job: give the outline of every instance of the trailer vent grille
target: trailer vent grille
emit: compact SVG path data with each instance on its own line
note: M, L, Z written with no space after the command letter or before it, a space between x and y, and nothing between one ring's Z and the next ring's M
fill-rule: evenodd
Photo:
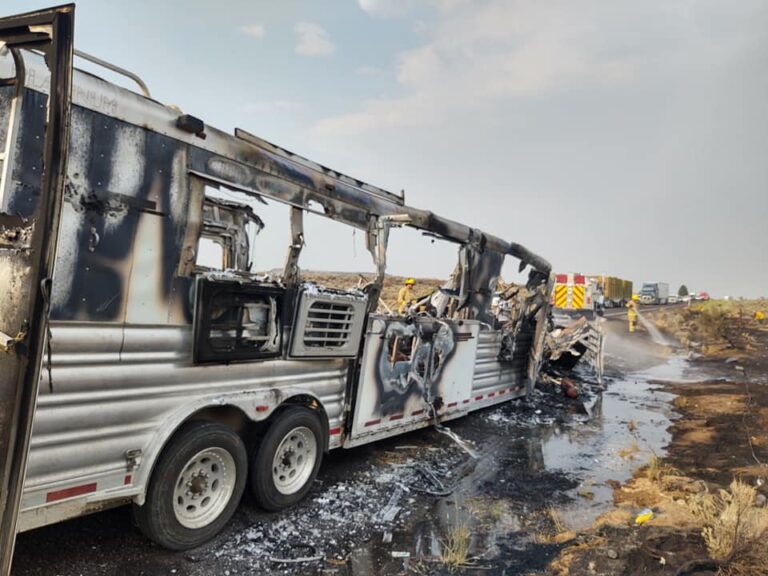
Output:
M354 309L351 304L322 301L315 301L308 308L303 341L305 347L312 348L324 348L328 349L341 348L348 344L352 334Z
M321 291L314 285L307 284L302 290L291 336L290 356L300 358L351 358L357 356L366 319L367 299L356 293L350 294L339 291Z

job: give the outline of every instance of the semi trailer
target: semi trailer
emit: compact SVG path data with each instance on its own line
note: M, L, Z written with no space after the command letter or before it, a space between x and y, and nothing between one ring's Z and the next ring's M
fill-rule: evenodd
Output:
M596 294L602 297L603 306L608 308L615 307L623 307L631 300L633 291L633 285L632 281L623 279L617 277L602 274L598 275L587 275L586 277L592 288L593 294L593 298L597 299Z
M540 368L552 284L549 262L519 244L406 204L404 197L335 171L237 128L233 135L151 97L146 84L134 74L74 50L74 5L0 19L0 279L5 296L0 301L0 573L8 573L15 533L120 505L131 504L138 526L152 540L175 551L196 546L218 533L230 518L247 488L266 510L278 510L298 502L312 486L326 451L353 447L453 419L530 393ZM441 294L448 303L440 310L411 307L402 314L378 309L387 263L388 239L404 226L456 245L456 266ZM363 232L375 273L370 283L346 290L323 288L303 278L304 217L311 213ZM506 257L529 269L528 281L514 321L500 321L489 306ZM266 205L285 206L290 234L283 246L260 242L259 231L275 224L259 214ZM135 92L74 67L74 58L85 58L137 82ZM254 250L285 253L285 266L276 273L256 273L251 262ZM202 259L203 244L217 246L219 260Z

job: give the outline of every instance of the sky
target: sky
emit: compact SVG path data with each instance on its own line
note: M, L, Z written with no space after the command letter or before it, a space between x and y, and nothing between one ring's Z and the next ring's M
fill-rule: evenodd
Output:
M76 47L139 73L155 97L226 131L241 127L283 147L378 186L406 193L407 202L522 244L550 260L557 272L606 273L640 282L663 281L720 296L768 297L768 1L616 0L331 0L131 1L82 0L76 8ZM302 267L326 270L373 269L360 235L341 225L310 221ZM411 231L394 230L388 253L391 273L445 278L454 265L456 246L435 244ZM49 5L37 0L3 0L2 15ZM283 242L288 230L268 222L264 237ZM277 264L285 253L272 250Z

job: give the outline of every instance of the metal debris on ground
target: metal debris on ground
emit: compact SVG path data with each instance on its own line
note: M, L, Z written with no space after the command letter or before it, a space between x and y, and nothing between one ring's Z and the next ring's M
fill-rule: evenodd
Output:
M435 421L434 426L437 431L453 440L461 449L474 459L478 459L479 455L469 446L467 442L462 439L453 431Z
M559 368L569 370L582 360L590 361L595 370L598 383L602 385L603 365L604 333L595 322L589 322L584 316L563 327L556 327L545 336L545 349L544 354L549 364Z
M390 555L394 558L410 558L410 553L406 551L392 551Z
M403 493L403 488L398 485L393 492L386 506L382 509L380 517L382 522L392 522L395 518L401 509L399 505L399 501Z
M431 484L431 487L424 487L416 485L412 485L412 487L415 491L426 493L433 496L443 497L449 495L453 492L454 488L447 489L443 483L434 473L422 466L417 464L413 464L409 467L418 472L427 482Z
M322 552L326 563L334 563L333 559L344 558L364 542L382 539L384 544L391 544L387 540L409 520L417 507L415 503L424 492L416 492L415 485L432 489L439 485L448 486L460 480L462 465L473 461L457 446L452 443L434 451L427 447L419 447L414 455L409 455L409 464L378 464L337 481L318 483L304 504L285 511L268 521L259 520L233 533L221 543L213 553L222 570L239 567L246 561L252 573L265 573L279 568L284 574L302 574L313 571L306 568L312 564L299 563L296 559L308 562ZM430 470L440 484L436 485L410 466L413 461ZM296 542L316 546L314 550L296 548ZM386 510L382 512L382 503L386 503Z
M452 440L463 450L474 459L477 460L479 456L476 451L472 449L466 441L461 438L454 432L440 423L435 405L429 402L429 407L433 420L433 425L436 431L446 436Z
M318 553L315 547L309 544L294 544L290 546L290 551L294 553L304 552L309 554L302 556L292 556L282 557L270 556L269 560L270 562L287 564L315 562L323 559L324 555Z

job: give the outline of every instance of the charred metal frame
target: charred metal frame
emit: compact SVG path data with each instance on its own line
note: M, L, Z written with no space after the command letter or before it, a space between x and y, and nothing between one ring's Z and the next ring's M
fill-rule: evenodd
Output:
M442 217L431 212L406 205L403 196L396 195L318 164L248 133L241 129L236 129L234 142L226 135L206 126L207 142L213 144L219 137L227 140L225 155L210 156L201 150L192 154L193 172L228 185L251 196L272 198L302 210L312 210L315 203L321 205L324 216L366 231L368 248L374 258L378 273L376 284L380 290L386 266L386 248L390 227L408 226L440 238L470 247L475 257L488 252L511 255L519 259L521 271L529 265L546 277L552 271L549 262L520 245ZM294 241L289 262L294 263L298 260L301 228L293 225ZM293 280L294 272L287 264L286 269L288 280ZM375 309L378 299L371 297L370 303Z
M275 286L266 286L250 283L241 283L228 280L213 280L203 277L199 277L196 284L196 300L194 330L194 346L193 355L196 363L223 363L235 361L249 361L259 359L280 357L283 351L282 338L283 319L285 315L285 290ZM244 317L247 305L265 299L275 309L269 311L267 321L275 325L267 328L267 333L273 334L275 342L271 347L265 340L264 345L252 350L244 349L238 344L246 338L243 333ZM215 314L227 314L219 305L217 309L217 299L222 299L233 308L239 308L238 317L234 321L238 324L233 328L235 335L231 349L223 350L211 344L211 333L215 328Z
M250 206L206 196L203 198L202 225L198 235L198 257L199 255L199 239L206 238L213 240L221 246L224 253L223 269L230 269L244 271L250 271L250 241L248 237L247 228L249 224L255 225L257 229L256 235L264 226L263 221L255 214Z
M22 92L26 80L19 49L33 49L43 51L51 74L43 157L42 185L34 216L23 223L25 241L15 244L0 244L0 252L6 252L2 272L15 279L27 289L24 294L0 299L0 330L26 332L24 336L8 354L0 354L0 449L0 574L9 575L14 545L20 500L23 486L34 412L40 379L43 353L47 330L48 298L53 270L65 179L68 146L73 64L74 4L0 19L0 40L13 52L16 65L17 99ZM1 214L0 229L3 239L12 238L13 227L20 228L13 215ZM12 258L7 254L15 250L26 256Z
M89 502L48 504L42 487L34 486L21 523L22 529L81 514L128 497L141 505L161 443L194 410L228 401L252 417L254 399L316 401L335 432L330 447L349 447L430 424L428 419L449 419L498 401L500 393L523 394L526 364L532 381L539 366L526 360L539 357L533 350L501 365L497 350L500 337L497 319L487 313L505 253L521 259L521 270L530 264L529 286L545 286L550 264L521 246L406 204L404 198L327 168L238 130L233 137L173 108L120 88L114 102L97 98L115 89L96 77L81 74L74 95L72 138L76 143L82 129L89 143L108 136L110 154L80 179L74 171L66 187L61 248L68 242L81 248L76 261L59 258L56 274L67 266L79 275L52 304L53 351L49 358L50 399L42 394L37 416L43 418L53 396L81 379L70 371L58 372L58 346L84 347L90 323L123 324L106 328L121 356L128 342L149 379L157 377L157 355L142 353L156 343L175 363L180 410L151 412L158 431L152 442L128 436L124 450L143 450L144 464L136 470L131 484L100 488ZM23 195L25 207L42 198L32 215L0 215L0 274L16 274L6 302L0 301L0 333L14 354L0 354L0 394L17 394L20 418L8 423L0 419L0 433L28 435L48 325L47 293L62 207L62 165L66 164L71 83L72 9L66 7L13 18L13 22L23 21L28 39L23 60L15 47L18 92L34 96L34 125L40 129L28 140L41 142L46 88L50 94L45 149L18 154L22 158L45 159L45 186L37 193L39 169ZM304 210L362 230L378 276L362 290L345 292L342 298L354 300L355 331L344 353L294 348L290 338L306 330L298 311L309 286L301 284L299 260L304 244ZM375 314L384 280L388 239L392 228L407 226L459 246L459 263L442 293L450 302L436 318L412 313L396 317ZM206 218L205 186L210 183L241 193L256 201L271 200L289 206L291 237L282 274L262 276L250 272L243 230L231 233L247 219L249 207L231 205L233 219ZM195 266L200 234L219 235L232 249L232 270L214 271ZM107 190L92 172L121 173L117 168L141 157L153 160L142 168L140 181L125 189ZM379 395L370 420L350 416L363 381L377 385L368 389ZM390 325L393 332L418 332L410 341L411 353L397 362L383 337ZM98 259L109 246L125 248L109 260L124 265L132 254L152 273L133 274L133 263L113 275ZM128 221L106 243L106 212L113 207L152 229L149 233ZM277 362L244 364L254 359L279 357L314 361L278 363L287 374L302 374L301 383L273 380ZM135 129L145 145L134 153L112 145ZM129 388L135 366L119 360L113 382ZM405 416L402 388L429 407ZM460 381L471 408L456 404L444 391ZM216 290L221 290L231 315L217 325ZM545 326L542 307L525 303L530 316L536 315L537 343ZM269 306L269 350L258 350L256 334L264 336L264 313ZM75 167L89 148L72 144L68 167ZM213 400L201 389L218 376L223 384ZM39 454L33 442L28 478L34 481ZM476 366L482 366L476 389L491 391L470 399ZM263 306L245 323L248 302L260 299ZM15 453L22 471L29 443L25 439ZM217 346L206 348L206 324L220 339ZM44 51L53 74L50 89L39 53ZM53 513L46 517L25 514L39 503ZM24 475L3 475L3 483L13 481L18 495ZM102 381L103 365L86 364L84 369ZM19 31L0 20L0 40ZM156 281L155 294L144 293L148 276ZM313 298L333 300L337 295L321 289ZM14 528L1 526L0 535L13 541ZM75 223L82 236L66 234L68 223ZM376 429L383 414L396 423ZM178 342L184 342L184 362L178 362ZM366 373L359 367L370 343ZM364 430L355 438L351 424L357 421ZM80 320L85 329L76 333L68 328ZM45 15L69 24L45 24ZM111 411L115 404L110 397L100 408ZM319 395L331 380L333 395ZM270 418L271 411L259 412L253 420ZM145 407L154 410L155 396L148 396ZM91 276L95 260L103 276ZM13 251L15 259L2 262L7 251ZM187 361L192 333L193 362ZM380 393L394 390L391 403ZM29 71L26 90L23 74L25 62ZM91 278L115 279L114 286ZM225 368L193 364L233 364ZM33 70L45 81L33 83ZM229 209L228 203L216 201L216 207ZM319 319L312 331L326 328ZM3 53L2 70L10 69ZM138 286L135 302L129 299Z

